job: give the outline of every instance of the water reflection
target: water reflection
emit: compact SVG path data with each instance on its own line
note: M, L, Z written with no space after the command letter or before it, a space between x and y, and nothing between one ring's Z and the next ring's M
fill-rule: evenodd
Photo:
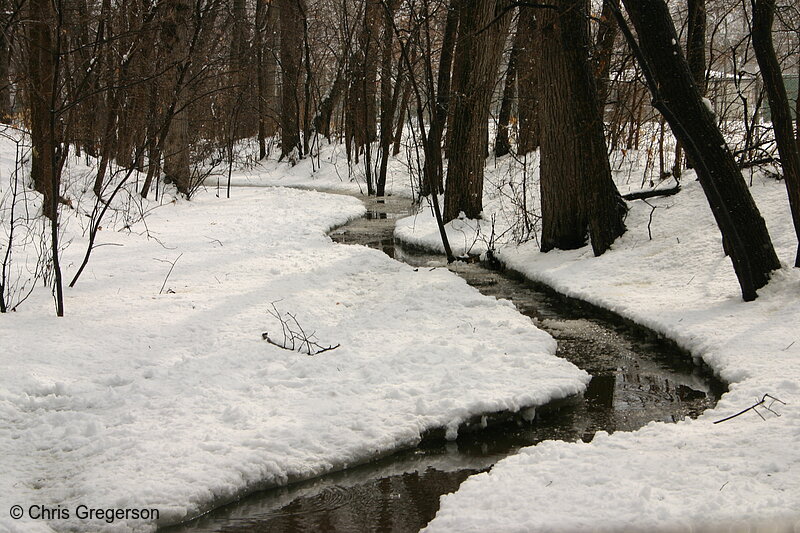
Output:
M348 532L381 531L416 532L431 520L438 509L440 495L455 491L467 476L490 469L493 463L521 448L549 439L590 441L598 430L610 432L634 430L653 420L670 422L697 415L715 404L725 388L692 364L690 360L670 345L642 335L639 331L608 321L587 310L560 299L511 274L500 273L478 263L446 265L442 257L405 250L392 239L395 220L412 212L406 200L387 197L385 203L369 199L367 216L330 233L335 242L360 244L383 250L388 255L418 267L449 268L486 295L509 299L517 308L558 340L558 355L585 369L593 376L582 398L556 409L540 410L532 422L516 415L479 432L462 434L456 442L429 441L417 449L396 454L380 461L288 487L264 491L217 510L193 522L170 531L241 531L290 532L325 531Z

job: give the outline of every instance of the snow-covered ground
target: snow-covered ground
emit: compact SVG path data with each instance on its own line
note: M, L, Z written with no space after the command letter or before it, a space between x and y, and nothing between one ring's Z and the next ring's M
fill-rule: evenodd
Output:
M677 196L648 200L655 209L641 201L632 202L627 222L628 232L604 255L596 259L589 248L540 254L535 241L498 247L496 254L504 264L565 294L605 307L672 339L710 366L730 387L717 406L697 419L673 424L653 423L633 433L598 434L591 443L544 442L499 462L490 472L469 478L455 494L443 496L441 509L426 531L800 531L800 332L800 269L791 268L796 247L784 184L754 175L751 190L766 221L783 265L753 303L743 303L729 259L723 255L718 231L700 187L690 172L683 180L684 188ZM500 173L489 172L483 221L453 221L449 229L459 253L485 251L492 219L501 220L509 204L509 192L496 194ZM413 244L441 250L438 232L428 211L397 222L396 236ZM754 404L768 393L786 404L767 402L780 417L761 408L764 420L752 411L722 423L713 424ZM495 233L502 233L510 227L498 225Z
M101 233L102 247L97 249L77 287L66 291L66 318L54 319L49 291L40 287L17 311L0 317L0 531L153 529L153 521L85 521L76 516L77 505L106 509L158 508L161 523L174 522L258 487L311 477L415 444L426 428L455 426L472 414L536 404L581 390L588 376L552 355L554 343L505 302L485 298L443 269L416 271L364 247L334 245L324 232L364 211L354 198L262 186L271 185L355 191L364 187L351 179L341 150L327 150L313 174L309 160L292 167L275 163L234 173L232 199L216 198L215 181L192 201L144 202L144 222L117 215ZM743 303L728 259L722 256L719 235L699 187L688 174L678 196L632 203L627 232L604 257L594 258L589 249L539 254L535 240L535 217L522 218L522 200L536 212L535 168L521 191L520 168L505 158L488 169L483 227L468 219L451 223L450 231L457 253L479 253L492 244L504 263L567 294L610 309L677 341L731 384L716 408L697 419L673 424L653 423L633 433L598 434L591 443L545 442L499 462L490 473L470 477L456 494L445 496L429 531L682 531L800 531L800 337L800 271L785 266L753 303ZM784 263L794 258L794 241L783 184L755 176L751 188ZM314 332L320 344L342 347L311 357L272 346L260 337L264 331L280 341L280 323L269 314L272 302ZM441 246L428 209L397 224L398 237L431 248ZM73 274L85 247L84 216L66 218L64 271ZM751 406L766 393L781 400L762 419L752 411L722 423L712 423ZM390 192L411 195L407 167L395 160L390 167ZM0 142L0 198L9 193L10 144ZM30 520L31 505L46 506L53 515L68 510L70 519ZM76 164L72 174L76 185L89 173ZM12 520L11 505L23 505L24 519ZM628 183L620 173L620 185L636 189L636 178Z
M717 406L697 419L674 424L652 423L636 432L597 435L591 443L545 442L501 461L488 473L469 478L455 494L443 497L441 510L427 529L431 531L800 531L800 364L800 270L792 268L796 245L784 184L758 174L746 176L784 266L754 302L744 304L729 259L723 256L719 233L701 189L690 171L682 179L683 190L676 196L631 202L627 220L628 232L602 257L594 258L590 249L538 253L535 216L524 217L524 208L538 212L536 154L523 167L509 158L488 161L482 221L463 219L448 223L448 236L456 254L483 254L490 246L506 265L565 294L605 307L676 341L731 385ZM442 251L441 241L430 208L397 223L395 237L410 244ZM652 184L642 183L639 156L629 153L615 162L617 184L623 194ZM293 185L327 188L339 180L333 172L319 173L311 180L308 172L291 179ZM713 424L760 401L767 394L785 403L766 401L780 417L761 407L762 419L753 410L720 424ZM394 194L405 194L406 181L397 179Z
M427 429L444 427L454 437L459 423L476 414L538 405L582 391L589 376L564 360L554 357L555 342L506 302L484 297L446 269L413 269L369 248L333 244L324 232L364 212L364 206L354 198L281 188L235 188L230 199L217 198L213 187L188 201L143 202L136 212L148 214L140 222L125 216L108 217L86 271L73 289L65 289L65 318L55 318L49 288L39 286L15 313L0 315L0 531L153 530L154 520L84 519L87 509L158 509L159 524L174 523L254 489L320 475L414 445ZM70 191L76 211L65 210L63 267L68 282L84 252L88 169L74 162L70 166ZM341 346L315 356L284 350L263 340L262 333L281 343L281 325L270 313L273 303L281 313L289 313L324 346ZM13 145L1 140L0 197L9 202ZM25 255L37 251L35 231L26 250L14 249L13 265L25 265ZM3 243L6 247L9 210L2 209ZM262 173L285 171L284 165Z

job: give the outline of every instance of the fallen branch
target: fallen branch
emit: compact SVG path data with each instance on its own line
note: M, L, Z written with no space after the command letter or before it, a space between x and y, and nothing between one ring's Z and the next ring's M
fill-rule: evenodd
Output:
M677 194L681 189L680 184L668 189L658 189L646 191L641 191L622 195L622 198L628 201L639 200L643 200L655 197L670 196Z
M757 402L751 406L735 414L714 422L716 424L730 420L743 414L751 410L758 414L763 420L767 420L756 408L761 407L778 417L782 416L780 414L771 409L775 402L786 405L786 403L768 394L764 394L760 401ZM767 406L766 404L767 399L773 400Z
M273 301L272 308L268 312L280 322L282 330L283 340L277 341L271 338L268 332L262 333L262 339L273 345L286 350L299 352L311 356L317 355L324 352L333 350L341 346L340 344L325 346L321 345L316 341L314 332L307 334L293 314L287 312L283 314L279 311Z

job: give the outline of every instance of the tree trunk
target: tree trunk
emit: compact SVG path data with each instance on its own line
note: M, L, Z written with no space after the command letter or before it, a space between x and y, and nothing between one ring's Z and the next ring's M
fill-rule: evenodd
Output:
M28 5L29 20L27 24L29 45L28 78L27 90L31 114L31 139L33 147L31 161L31 176L35 189L43 194L43 214L52 220L56 215L54 196L58 194L58 178L53 175L56 165L54 160L56 140L50 127L51 115L51 107L53 103L53 80L55 64L53 54L53 44L51 30L54 18L51 2L47 0L29 0Z
M305 0L279 0L280 12L280 51L282 78L280 118L281 116L281 159L288 157L296 150L298 159L303 156L303 149L300 132L300 112L301 106L300 79L303 48L299 41L303 33L303 14L305 10L301 3Z
M537 78L539 49L536 45L538 31L536 17L537 9L526 7L521 7L519 16L517 33L520 37L521 45L518 58L518 139L517 154L521 156L538 148L540 143L539 124L539 83Z
M11 90L10 69L11 50L10 45L10 35L11 30L10 25L11 11L6 2L1 2L0 7L3 13L0 13L0 123L5 124L12 124Z
M799 245L795 260L795 267L800 267L800 151L794 135L791 110L779 63L775 51L772 38L772 30L776 0L755 0L753 12L753 24L752 33L753 45L768 97L774 133L779 153L789 200L793 222Z
M613 0L603 0L601 16L599 23L597 38L593 56L594 68L597 90L597 99L600 106L601 117L604 116L606 103L608 98L610 85L610 76L611 60L613 55L615 42L618 32L618 27L613 16Z
M496 136L494 153L496 157L501 157L510 153L509 127L513 103L516 91L517 59L521 45L519 31L515 35L514 42L510 53L506 72L504 88L498 120L498 128Z
M589 234L595 255L602 255L625 230L623 203L612 180L607 154L602 121L589 61L588 2L581 0L557 0L558 10L543 10L540 17L541 59L539 71L542 100L549 104L541 109L541 157L540 180L542 204L542 231L541 250L546 252L554 248L568 249L583 247Z
M459 0L450 0L448 8L443 37L437 79L435 106L432 115L428 141L427 157L424 163L423 175L427 176L429 171L438 194L444 191L443 174L442 137L449 110L451 83L451 73L459 19ZM428 180L422 180L420 195L425 196L430 194Z
M339 66L338 66L335 78L328 93L319 106L319 110L317 115L314 119L314 126L317 132L321 133L330 143L331 135L331 130L330 126L333 114L347 86L344 74L344 55Z
M459 8L459 37L454 56L452 102L453 114L448 144L449 161L445 194L444 221L449 221L458 217L462 211L468 218L478 218L482 211L483 175L487 150L489 109L499 61L505 41L510 18L509 10L500 19L489 25L507 6L506 0L461 0Z
M705 95L706 91L706 58L705 54L706 40L706 11L705 0L688 0L688 17L687 40L686 48L687 50L687 59L691 73L701 95Z
M255 24L253 40L253 47L255 51L255 58L257 99L256 106L258 117L257 138L259 146L259 160L265 159L267 155L266 144L266 90L267 82L265 78L265 56L264 43L267 33L267 14L272 5L265 0L256 0L255 19Z
M384 13L383 38L381 54L381 64L380 73L381 77L380 94L380 153L379 170L376 182L376 196L384 196L388 169L389 149L393 139L393 121L399 95L399 75L396 86L392 82L393 58L393 31L392 18L398 2L391 0L386 1Z
M404 117L410 101L412 87L410 82L405 82L397 115L392 151L392 156L397 156L400 152L404 122L405 124Z
M191 13L191 5L185 0L170 0L165 3L164 25L162 29L162 36L169 59L172 64L170 78L170 86L174 92L171 96L174 102L174 112L171 118L164 145L164 164L165 182L173 182L179 192L188 196L191 188L189 135L189 115L187 93L183 81L185 77L184 70L188 68L189 63L188 52L189 28Z
M639 39L638 45L628 31L626 37L630 45L638 49L638 59L647 74L649 87L653 95L653 105L665 116L677 138L681 141L687 154L697 166L697 174L722 234L723 240L729 243L728 250L741 287L744 300L749 301L757 297L756 290L767 284L771 271L781 267L765 224L730 151L716 124L714 116L704 103L677 40L677 34L666 4L661 0L623 0ZM628 27L620 15L618 19L624 32Z

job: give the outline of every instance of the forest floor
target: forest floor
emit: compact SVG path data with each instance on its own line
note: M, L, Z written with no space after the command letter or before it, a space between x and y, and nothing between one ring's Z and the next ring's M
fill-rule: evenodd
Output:
M273 187L236 187L228 200L213 187L198 191L191 201L177 199L169 188L158 200L141 201L131 186L118 195L98 234L98 245L75 288L65 288L65 317L55 318L52 291L33 275L46 247L47 227L36 217L38 196L24 188L13 135L0 138L1 257L6 257L12 304L36 284L30 297L0 319L0 531L151 531L158 525L178 522L254 490L317 476L416 445L427 430L444 427L453 439L460 424L474 415L505 410L516 411L582 392L589 376L555 355L555 342L506 302L484 296L445 269L415 269L366 247L334 244L325 232L365 212L356 198ZM66 283L75 275L87 245L86 233L94 203L91 191L92 167L72 158L65 175L71 207L63 209L61 262ZM316 344L295 343L295 351L283 349L285 327L312 338ZM249 173L284 175L289 167L275 164ZM11 226L14 230L11 256L5 254ZM334 348L311 357L309 349ZM248 172L234 177L246 182Z
M653 422L638 431L596 435L590 443L544 442L498 462L490 472L470 477L456 493L442 497L442 506L427 531L800 531L800 321L800 269L791 268L797 244L792 225L784 183L764 174L747 174L751 191L766 222L783 265L753 303L743 303L730 261L723 253L719 232L699 184L690 170L685 173L679 195L629 203L628 230L604 256L594 257L590 248L540 254L535 238L535 218L523 216L523 205L537 213L536 171L526 173L517 162L507 157L488 164L482 221L459 219L446 227L456 254L482 254L490 247L503 264L568 296L579 298L614 312L677 342L730 386L717 405L697 419L672 424ZM440 251L444 250L430 208L397 223L395 237L409 244ZM615 163L615 177L622 192L655 186L668 187L674 183L653 184L639 178L643 168L630 155ZM297 170L275 181L308 187L350 187L324 168L312 179ZM396 194L408 195L407 169L397 164L389 170ZM764 404L727 421L714 424L763 400Z

